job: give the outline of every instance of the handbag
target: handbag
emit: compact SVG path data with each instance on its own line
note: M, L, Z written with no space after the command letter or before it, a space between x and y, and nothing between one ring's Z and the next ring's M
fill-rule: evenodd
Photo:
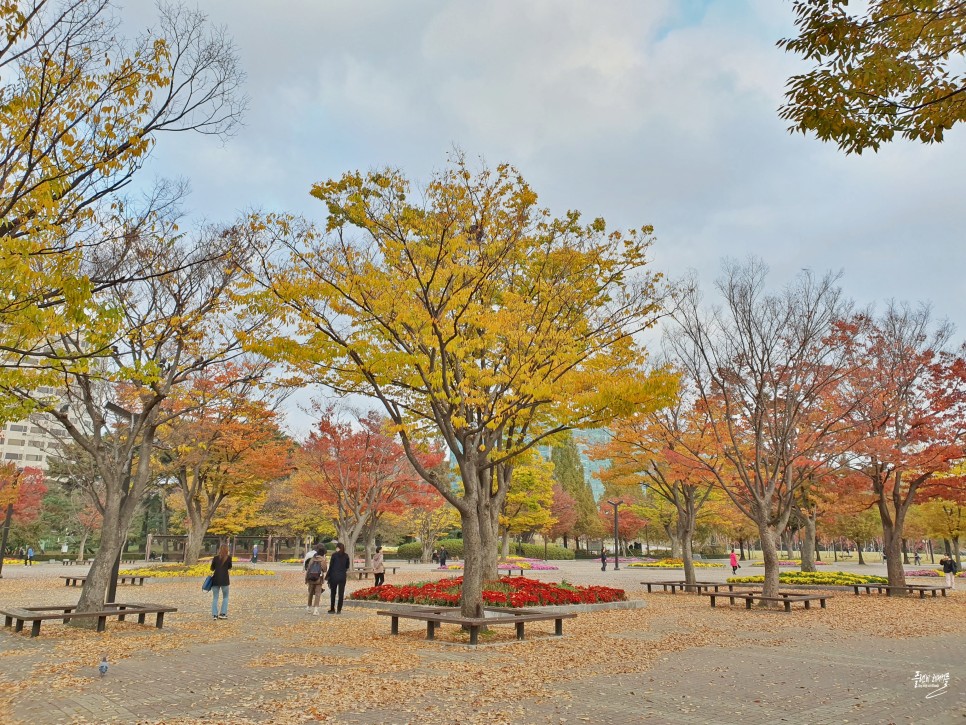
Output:
M208 575L205 579L202 586L202 590L206 592L211 591L212 587L213 575Z

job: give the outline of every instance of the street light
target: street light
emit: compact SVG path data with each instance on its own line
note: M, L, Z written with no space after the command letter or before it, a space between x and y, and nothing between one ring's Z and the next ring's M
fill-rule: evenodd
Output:
M618 508L622 501L612 501L608 500L607 503L613 507L614 517L614 535L615 545L614 558L615 560L614 569L619 571L619 558L618 551L619 547L618 528Z

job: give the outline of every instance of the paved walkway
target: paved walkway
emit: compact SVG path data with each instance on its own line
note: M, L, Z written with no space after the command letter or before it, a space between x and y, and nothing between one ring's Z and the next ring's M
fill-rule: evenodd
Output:
M423 641L419 623L401 624L402 636L388 637L388 622L369 610L346 608L342 615L314 617L304 611L298 571L278 566L277 577L233 578L230 620L214 623L196 581L156 580L133 590L139 600L172 602L181 609L161 632L131 624L109 626L108 636L53 625L37 639L0 631L0 699L6 687L22 689L0 714L0 722L13 724L225 722L234 724L308 722L375 724L388 723L640 723L949 723L966 721L966 597L961 591L945 600L897 600L839 594L825 611L764 612L730 608L711 610L705 598L692 595L640 594L650 605L644 610L583 614L566 626L563 640L545 636L523 643L493 645L479 650ZM0 583L0 604L66 601L78 595L55 579L66 567L28 569ZM678 577L680 572L632 570L601 572L594 562L574 562L535 577L640 589L636 582ZM930 676L950 673L945 693L927 700L929 690L915 687L916 672ZM103 648L113 652L108 676L100 679L94 669ZM425 567L409 567L396 580L430 577ZM701 578L725 579L724 570L704 570Z

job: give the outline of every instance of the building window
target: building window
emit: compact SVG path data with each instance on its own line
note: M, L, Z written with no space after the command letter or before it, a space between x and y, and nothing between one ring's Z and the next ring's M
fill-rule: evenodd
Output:
M22 460L22 454L9 452L3 457L7 460Z
M29 461L41 461L43 460L43 456L34 454L27 454L26 456L26 460Z
M34 426L33 425L30 429L30 433L33 434L37 434L41 435L45 434L45 430L41 428Z
M25 445L26 440L22 439L10 439L7 443L7 445L14 446L21 446Z
M44 449L46 445L44 441L38 440L28 440L28 445L35 448Z
M20 424L9 424L8 429L13 432L27 432L27 426Z

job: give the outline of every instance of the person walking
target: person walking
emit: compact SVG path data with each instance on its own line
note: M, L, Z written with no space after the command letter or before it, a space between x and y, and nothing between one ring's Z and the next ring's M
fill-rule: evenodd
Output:
M258 559L259 548L257 543L253 545L252 552L251 563L257 563Z
M957 565L952 556L947 554L940 561L945 577L946 586L951 589L955 589L955 575L957 571Z
M439 558L438 551L434 548L433 550L431 559L432 563L434 563L438 564L439 560Z
M227 619L230 580L229 571L232 567L232 558L229 552L227 544L222 544L217 554L211 561L212 579L212 605L211 609L213 619ZM220 592L221 601L220 614L218 605Z
M601 571L606 571L607 559L607 553L606 549L602 549L601 555L600 559L602 564Z
M380 586L384 584L385 574L384 556L382 555L382 546L377 546L372 562L374 578L374 586Z
M25 566L28 565L32 566L34 557L34 551L31 546L28 546L25 557Z
M445 547L441 547L439 554L439 567L445 570L447 562L448 553Z
M737 569L741 567L738 562L738 557L733 546L730 555L730 565L733 571L733 575L737 573Z
M326 577L329 583L330 591L330 608L327 613L340 614L343 606L344 595L348 571L351 565L350 559L345 550L345 545L339 542L336 546L337 550L331 557Z
M921 563L921 558L920 553L917 549L914 553L914 564L916 565L920 565Z
M320 544L313 553L313 557L305 561L305 580L308 590L308 602L307 611L318 616L321 596L325 588L325 578L328 568L326 560L326 551L324 545Z

